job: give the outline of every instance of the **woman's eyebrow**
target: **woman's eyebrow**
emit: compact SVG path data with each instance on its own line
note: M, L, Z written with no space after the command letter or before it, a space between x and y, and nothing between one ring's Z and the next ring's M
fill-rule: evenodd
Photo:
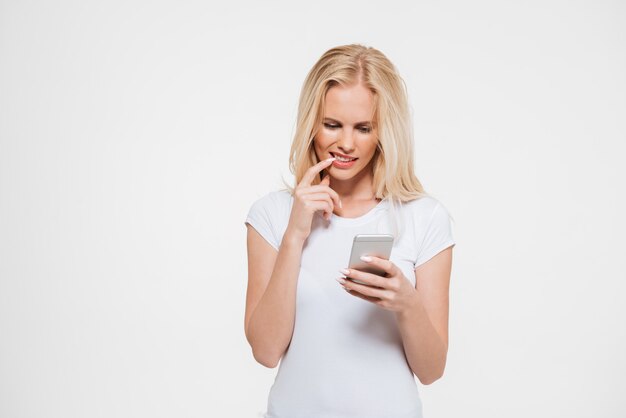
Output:
M324 120L326 121L330 121L341 124L342 122L339 121L335 119L329 117L325 117ZM361 121L363 122L358 122L354 124L356 125L360 125L371 124L371 121Z

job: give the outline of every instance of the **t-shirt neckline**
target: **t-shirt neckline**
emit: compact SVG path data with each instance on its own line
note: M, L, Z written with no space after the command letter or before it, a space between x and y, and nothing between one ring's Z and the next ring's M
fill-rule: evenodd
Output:
M378 212L386 207L388 202L386 198L384 198L375 206L368 211L364 214L360 216L351 218L343 217L337 215L333 213L331 215L331 223L336 225L349 226L360 224L370 221Z

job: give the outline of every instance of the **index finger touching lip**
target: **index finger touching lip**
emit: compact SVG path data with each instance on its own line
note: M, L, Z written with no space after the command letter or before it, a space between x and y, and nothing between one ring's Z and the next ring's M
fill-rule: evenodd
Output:
M302 181L306 182L306 184L311 185L312 181L316 174L323 170L327 165L328 167L329 162L333 161L337 158L333 157L321 161L314 165L308 169L303 177Z

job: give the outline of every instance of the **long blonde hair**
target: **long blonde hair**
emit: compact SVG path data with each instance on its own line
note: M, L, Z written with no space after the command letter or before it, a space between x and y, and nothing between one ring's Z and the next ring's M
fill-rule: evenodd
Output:
M372 91L374 97L375 111L374 121L378 131L378 143L373 162L373 186L376 199L388 199L395 219L395 203L400 204L428 195L414 173L414 147L412 123L405 84L395 67L383 53L376 49L358 44L352 44L332 48L324 53L310 70L303 84L300 94L295 135L291 146L289 164L290 170L295 177L293 186L283 182L291 195L309 168L319 162L314 149L313 141L322 123L326 92L335 85L349 86L355 83L361 83ZM312 184L319 184L322 178L321 173L316 176ZM396 221L396 237L399 228Z

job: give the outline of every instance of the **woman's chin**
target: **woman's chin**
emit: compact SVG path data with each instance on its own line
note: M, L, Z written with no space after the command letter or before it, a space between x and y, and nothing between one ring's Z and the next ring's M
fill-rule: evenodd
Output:
M349 169L350 170L332 168L329 172L329 174L332 179L339 180L348 180L354 178L355 176L358 172L357 170Z

